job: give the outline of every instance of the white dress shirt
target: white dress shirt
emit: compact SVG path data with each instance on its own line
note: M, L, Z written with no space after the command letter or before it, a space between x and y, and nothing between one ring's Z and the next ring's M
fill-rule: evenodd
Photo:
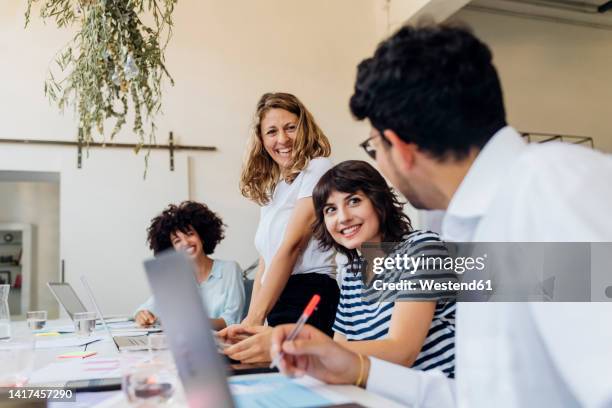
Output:
M612 407L612 303L458 303L456 333L456 381L449 380L439 373L421 372L372 358L367 389L408 404L425 407L529 407L533 406L576 407ZM503 242L612 242L612 159L602 153L574 145L551 143L540 145L527 145L513 128L505 127L496 133L479 154L451 201L442 224L443 238L452 241Z
M274 191L271 201L260 209L260 218L254 240L256 249L264 261L265 269L260 281L263 283L274 258L281 245L297 204L299 200L312 196L314 188L322 176L333 167L333 163L328 158L318 157L310 160L309 164L290 184L283 180L279 182ZM335 254L333 250L320 250L318 241L312 237L296 261L292 271L292 275L313 273L326 274L336 280L336 266L334 262Z

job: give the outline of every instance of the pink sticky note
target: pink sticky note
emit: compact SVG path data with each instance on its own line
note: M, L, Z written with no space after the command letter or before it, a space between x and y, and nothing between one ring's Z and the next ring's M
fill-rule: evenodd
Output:
M71 352L63 354L58 356L58 358L85 358L96 355L98 353L94 351L78 351L76 352Z

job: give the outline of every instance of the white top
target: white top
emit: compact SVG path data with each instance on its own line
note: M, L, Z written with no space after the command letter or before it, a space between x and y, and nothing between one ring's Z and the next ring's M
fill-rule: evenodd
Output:
M610 322L612 304L608 303L458 303L456 318L456 381L446 379L442 374L414 370L373 359L368 382L368 389L405 403L423 407L521 407L525 406L598 407L612 405L612 326ZM602 153L574 145L555 143L528 146L514 129L506 127L495 134L478 156L450 203L443 224L443 237L453 241L508 242L612 241L612 218L609 211L612 195L612 158Z
M334 166L330 159L320 157L312 159L307 166L295 179L291 184L281 180L276 187L270 202L260 209L260 219L255 237L255 247L264 260L266 268L262 277L263 282L273 259L281 244L288 224L297 201L303 198L311 197L315 186L324 173ZM335 279L335 269L334 252L330 250L324 252L319 249L317 240L311 239L303 253L297 260L291 274L317 273L326 274Z
M200 294L205 304L210 318L223 318L228 326L232 324L240 323L243 316L245 301L245 293L241 267L234 261L220 260L214 259L211 271L207 279L199 284ZM146 301L146 302L139 306L134 315L139 311L145 309L157 314L153 296Z

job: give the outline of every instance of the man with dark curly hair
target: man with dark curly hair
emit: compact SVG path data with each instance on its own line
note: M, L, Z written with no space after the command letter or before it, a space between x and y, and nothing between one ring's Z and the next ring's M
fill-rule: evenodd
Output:
M405 26L379 45L373 56L360 63L350 108L357 120L369 119L371 127L370 137L361 144L391 183L417 208L446 210L441 230L443 239L462 242L612 242L612 218L609 211L612 200L612 159L598 151L574 145L555 143L527 145L516 130L507 125L501 87L490 48L465 27L449 25L432 25L415 27ZM294 325L276 326L272 335L272 356L280 356L280 369L289 374L307 374L331 383L354 383L410 406L431 407L542 407L610 406L612 399L612 341L611 308L609 303L534 303L506 302L472 303L457 303L456 362L456 381L444 377L441 372L415 370L351 352L308 325L293 342L286 340Z
M172 248L186 252L196 265L197 269L196 278L203 298L211 318L212 327L217 330L239 322L242 316L245 300L245 294L241 268L236 262L216 259L210 257L218 244L224 237L224 225L221 219L205 205L194 201L185 201L178 205L171 204L159 215L152 220L148 230L148 245L155 255L165 250ZM151 297L135 311L135 319L137 323L144 326L157 322L154 299Z

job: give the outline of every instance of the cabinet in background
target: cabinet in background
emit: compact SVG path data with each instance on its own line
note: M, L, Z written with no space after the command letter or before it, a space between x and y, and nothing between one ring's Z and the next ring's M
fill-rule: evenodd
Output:
M18 223L0 223L0 284L8 284L11 286L9 294L9 306L11 315L24 315L29 308L30 304L32 267L31 263L32 257L32 226L28 224Z

